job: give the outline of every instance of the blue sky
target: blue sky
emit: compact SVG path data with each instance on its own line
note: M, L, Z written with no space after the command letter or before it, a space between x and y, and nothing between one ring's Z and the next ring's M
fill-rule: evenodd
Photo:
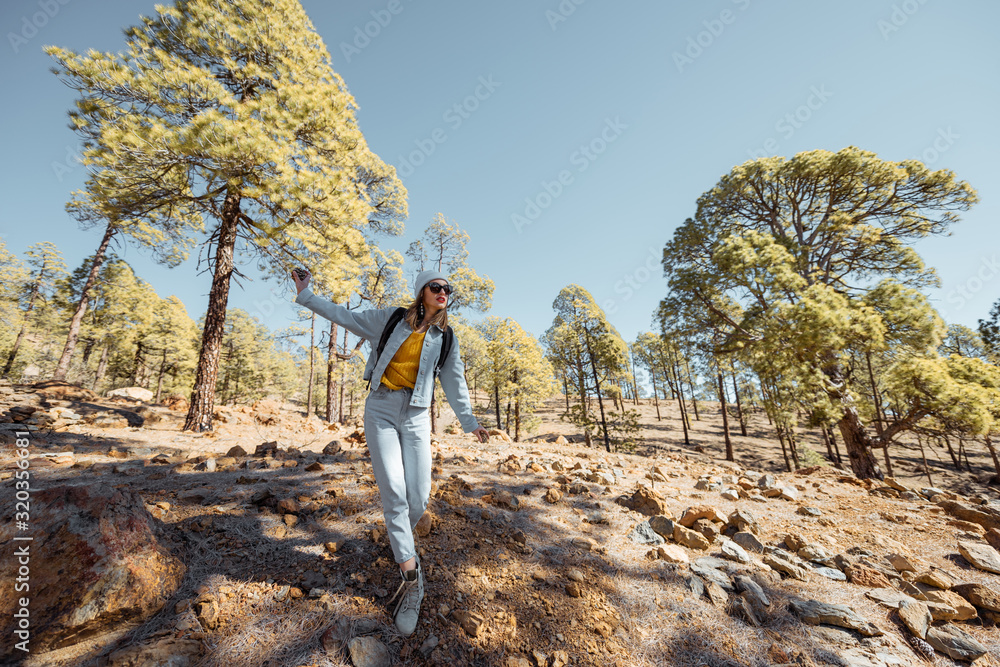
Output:
M975 326L1000 295L1000 236L997 232L1000 75L1000 3L983 0L850 0L834 3L750 0L597 2L593 0L477 2L397 0L307 1L303 3L360 108L358 120L373 151L398 168L410 195L406 235L386 245L403 251L439 211L470 233L470 265L496 282L492 315L512 317L537 337L552 323L552 302L562 287L575 282L589 290L628 341L651 326L651 316L666 288L656 258L675 227L694 212L695 199L735 165L755 156L858 146L887 159L923 158L933 168L950 168L979 191L981 202L947 236L925 240L917 248L943 281L930 295L946 321ZM4 145L0 231L10 250L21 254L34 241L55 241L73 268L99 244L99 231L81 231L63 209L70 193L84 183L85 171L71 159L79 145L65 118L75 96L50 73L43 45L116 51L124 48L122 29L154 9L147 0L6 0L0 10ZM210 276L196 273L194 261L169 270L132 247L118 250L162 296L178 295L195 319L206 310ZM293 287L255 280L232 289L229 304L257 314L272 330L288 326L302 310L290 302Z

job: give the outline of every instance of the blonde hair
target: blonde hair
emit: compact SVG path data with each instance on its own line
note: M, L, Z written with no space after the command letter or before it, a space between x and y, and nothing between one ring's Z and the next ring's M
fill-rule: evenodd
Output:
M404 316L405 320L414 331L419 328L422 318L421 313L424 295L426 288L426 284L420 291L418 295L412 303L408 306ZM443 332L448 330L448 325L447 308L441 308L431 319L428 324L438 326Z

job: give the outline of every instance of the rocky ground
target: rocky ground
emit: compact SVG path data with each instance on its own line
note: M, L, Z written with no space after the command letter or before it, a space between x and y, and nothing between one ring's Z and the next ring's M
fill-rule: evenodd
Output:
M4 664L132 667L162 665L315 667L389 665L875 665L1000 665L1000 507L983 452L969 450L969 472L938 461L941 453L900 446L893 479L869 484L825 464L787 473L765 417L753 417L747 437L735 436L736 463L723 461L718 407L703 403L687 447L673 406L641 406L646 440L636 453L612 453L583 445L572 427L555 419L562 399L547 404L540 431L527 442L508 443L499 432L484 445L462 434L435 436L432 501L417 531L428 587L416 634L406 639L396 633L386 606L399 581L384 530L377 490L358 423L333 428L276 402L220 408L214 433L182 433L183 411L124 399L112 401L66 387L1 387L0 503L14 519L19 458L13 432L30 427L30 526L21 532L11 520L0 527L4 584L0 599L7 637L14 629L17 536L31 535L31 652L26 656L5 644ZM441 426L454 420L445 409Z

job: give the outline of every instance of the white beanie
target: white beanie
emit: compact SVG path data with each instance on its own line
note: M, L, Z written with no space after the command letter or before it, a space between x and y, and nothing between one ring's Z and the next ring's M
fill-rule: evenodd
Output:
M438 271L430 270L426 270L419 273L415 281L414 294L414 298L419 298L420 290L426 285L433 280L439 279L447 281L447 277Z

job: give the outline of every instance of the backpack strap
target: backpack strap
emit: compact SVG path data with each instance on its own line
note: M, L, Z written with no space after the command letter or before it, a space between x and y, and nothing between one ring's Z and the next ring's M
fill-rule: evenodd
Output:
M435 365L434 372L434 377L437 378L441 371L444 362L447 358L453 345L454 333L452 327L448 327L447 331L443 335L439 357Z
M406 309L401 306L394 310L384 328L381 335L375 351L376 364L385 347L392 332L396 326L404 317ZM369 378L367 388L370 389L371 380Z

